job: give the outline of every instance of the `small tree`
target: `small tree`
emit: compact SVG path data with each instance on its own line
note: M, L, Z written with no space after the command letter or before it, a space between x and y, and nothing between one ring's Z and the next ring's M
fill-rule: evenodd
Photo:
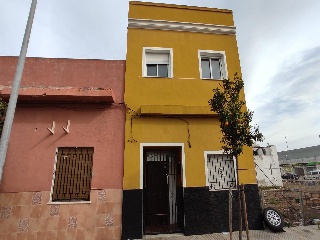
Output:
M236 73L234 76L234 81L227 79L223 79L222 89L220 88L213 89L214 97L208 101L211 107L211 111L217 112L220 123L222 138L221 142L223 145L222 147L226 153L237 158L243 151L243 146L252 146L253 140L258 141L262 141L264 136L260 133L258 125L252 126L250 125L253 115L253 111L246 109L245 100L240 97L240 93L244 86L244 82Z
M221 141L224 152L236 159L236 172L238 181L239 181L238 174L238 156L243 153L243 146L252 146L253 140L258 141L262 141L264 136L260 132L258 126L250 126L254 112L246 108L245 104L245 100L241 98L240 94L244 86L243 80L235 73L233 82L229 79L224 79L220 88L213 89L214 96L208 101L211 107L211 111L217 112L220 124L222 135ZM239 192L239 222L241 230L242 228L241 206L240 191ZM239 190L239 183L237 183L238 189ZM239 230L239 238L240 236L240 229Z

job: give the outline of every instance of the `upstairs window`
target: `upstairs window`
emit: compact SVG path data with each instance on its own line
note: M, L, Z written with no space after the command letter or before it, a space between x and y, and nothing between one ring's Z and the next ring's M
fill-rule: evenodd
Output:
M147 62L146 64L147 72L147 76L150 77L168 77L169 58L169 54L165 53L146 53L146 58Z
M152 77L167 78L172 77L172 50L170 49L158 48L144 48L143 57L143 76L146 77Z
M201 79L215 79L219 80L228 78L227 77L226 62L225 52L207 51L199 51L199 57L200 67L199 65L200 71L200 75Z

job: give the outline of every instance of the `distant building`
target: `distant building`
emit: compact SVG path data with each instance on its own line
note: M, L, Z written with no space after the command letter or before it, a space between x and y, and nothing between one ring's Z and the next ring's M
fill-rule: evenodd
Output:
M285 151L278 152L279 162L283 172L291 171L299 175L305 175L309 173L309 172L313 170L320 169L320 145L309 147L304 148L296 149Z
M275 186L282 187L283 185L282 181L280 168L279 164L277 151L276 146L271 145L273 146L261 147L253 147L254 158L256 169L256 175L258 186Z

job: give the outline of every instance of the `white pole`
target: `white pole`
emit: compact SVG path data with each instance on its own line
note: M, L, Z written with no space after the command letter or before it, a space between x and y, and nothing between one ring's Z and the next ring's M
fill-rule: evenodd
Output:
M12 89L10 96L4 124L2 134L0 145L0 183L1 183L4 165L5 163L8 145L14 116L20 85L26 56L28 46L31 30L35 12L37 0L32 0L31 6L29 14L28 21L26 27L20 54L17 65L15 75L13 82Z

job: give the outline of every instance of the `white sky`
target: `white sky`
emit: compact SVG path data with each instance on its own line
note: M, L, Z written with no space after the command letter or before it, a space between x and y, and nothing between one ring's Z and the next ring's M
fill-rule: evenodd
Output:
M285 136L287 136L288 145L289 149L318 145L320 144L320 35L320 1L315 0L180 0L155 0L159 2L218 8L225 8L233 10L235 23L237 30L237 38L243 77L245 81L246 98L249 109L255 111L254 122L260 126L262 132L265 136L265 144L277 145L278 151L286 150ZM43 0L38 1L27 57L110 59L125 59L128 5L128 0L57 0L53 1ZM0 56L19 56L23 35L31 4L31 0L0 0Z

